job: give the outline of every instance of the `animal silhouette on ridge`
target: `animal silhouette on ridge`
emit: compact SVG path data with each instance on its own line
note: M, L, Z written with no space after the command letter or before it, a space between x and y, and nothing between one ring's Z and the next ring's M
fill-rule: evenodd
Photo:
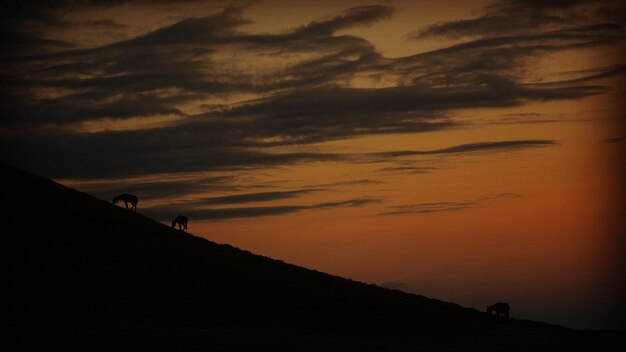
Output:
M178 215L172 222L172 228L176 228L175 227L177 224L180 231L181 230L185 232L187 232L188 219L187 217L182 215Z
M131 204L131 208L129 209L136 211L138 202L138 198L132 194L124 193L114 197L112 204L116 204L120 201L123 201L125 204L125 206L128 210L128 206L129 202Z
M487 306L487 315L492 315L495 311L496 315L496 316L503 315L508 321L510 310L510 306L508 303L502 302L498 302L493 305L489 306Z

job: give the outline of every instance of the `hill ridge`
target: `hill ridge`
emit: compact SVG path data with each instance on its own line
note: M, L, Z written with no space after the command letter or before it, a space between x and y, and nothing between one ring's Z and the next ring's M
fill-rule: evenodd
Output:
M93 350L172 349L203 350L285 350L412 350L422 348L430 350L452 350L508 346L506 350L587 350L622 341L613 332L585 332L543 323L511 319L508 323L471 308L335 276L252 253L227 244L218 244L203 238L172 229L159 222L22 170L2 164L0 170L8 187L3 190L2 222L8 225L9 249L9 283L11 298L10 321L24 347L57 346L88 347Z

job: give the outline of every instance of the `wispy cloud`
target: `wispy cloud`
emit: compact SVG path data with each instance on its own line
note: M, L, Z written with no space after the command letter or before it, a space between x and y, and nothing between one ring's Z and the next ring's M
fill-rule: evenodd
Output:
M520 198L521 195L513 193L497 193L499 194L486 195L475 199L454 201L450 201L426 203L421 203L402 205L392 206L390 211L379 214L381 215L391 215L414 214L425 214L443 212L457 211L486 206L492 201L502 199L511 199Z
M581 0L545 1L519 0L499 0L491 3L483 14L475 18L435 23L411 34L414 37L442 36L455 38L473 36L497 36L515 33L519 33L564 27L574 24L586 24L601 21L615 20L614 16L607 16L611 9L620 8L609 2L598 1L593 3Z
M398 157L420 155L453 154L457 154L481 152L500 151L506 150L521 149L533 147L551 146L557 144L557 142L552 140L514 140L510 141L482 142L465 144L439 149L422 151L412 150L396 151L370 154L372 155L385 158L390 157Z
M356 179L354 180L342 181L327 183L316 184L309 187L314 188L330 188L337 187L354 186L367 185L380 184L384 182L379 180L373 179Z
M209 192L231 192L240 191L242 186L235 176L205 176L191 175L184 178L167 175L160 175L159 180L125 180L123 183L116 179L115 181L98 179L79 182L68 180L65 184L104 199L108 199L117 194L128 192L138 195L142 199L161 199L173 197L182 197L194 194L201 194Z
M319 203L311 205L262 206L258 207L218 208L196 208L193 204L185 205L181 204L177 205L147 208L142 211L150 216L160 220L167 220L179 214L184 214L191 219L198 220L225 220L239 218L250 218L266 216L282 215L304 211L326 209L352 207L359 207L382 202L376 198L358 198L341 201Z
M537 83L528 79L529 61L550 53L615 44L624 38L624 28L618 23L597 22L599 15L588 21L577 21L567 28L545 26L532 33L509 31L490 37L487 30L475 30L486 35L446 47L403 57L387 58L365 38L339 32L348 28L371 25L391 17L395 10L388 5L354 7L279 33L246 33L240 28L251 22L244 7L227 7L207 15L183 19L150 32L99 46L32 51L13 48L0 56L5 66L0 82L2 93L0 131L0 159L52 177L108 177L284 165L307 161L341 160L343 155L303 152L275 153L268 148L279 146L302 146L328 141L377 134L429 132L464 126L451 112L471 108L514 107L529 103L582 98L607 92L598 80L621 73L623 68L610 68L605 72L592 72L570 80ZM21 33L36 34L28 24L36 15L39 25L63 20L61 15L67 8L109 5L69 1L13 18ZM134 130L76 133L83 124L134 119ZM468 145L458 149L407 153L422 154L444 154L512 148L513 145ZM519 5L543 14L557 8L512 1L488 9L498 13ZM443 24L419 36L455 32ZM159 116L175 116L170 122L153 126ZM115 18L96 24L116 28ZM354 85L356 79L371 83L369 88ZM254 64L258 58L268 63L262 67ZM568 10L581 3L561 7ZM465 27L486 25L465 23ZM241 60L223 59L235 55ZM395 157L394 152L380 157Z
M287 191L257 192L215 197L206 198L192 202L187 205L194 206L215 205L232 204L256 202L263 202L286 199L299 197L299 196L315 192L327 190L323 188L310 188L308 189L303 189Z
M406 173L413 174L420 174L432 172L435 169L431 167L408 166L407 166L394 166L388 167L378 169L377 172L386 173L397 173L408 174Z

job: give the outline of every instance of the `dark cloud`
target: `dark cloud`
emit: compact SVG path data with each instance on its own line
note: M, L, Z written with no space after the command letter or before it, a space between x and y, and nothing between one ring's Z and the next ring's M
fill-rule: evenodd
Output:
M308 193L323 191L326 189L320 188L311 188L309 189L303 189L288 191L283 191L261 192L239 194L226 196L206 198L193 202L191 205L197 206L212 205L234 204L256 202L263 202L286 199L295 198Z
M200 194L209 192L224 191L232 192L241 190L242 186L237 184L237 179L233 176L214 176L208 177L190 176L190 178L182 179L175 177L168 179L165 175L159 180L147 180L119 182L103 181L95 181L79 183L75 184L69 183L70 186L104 199L108 199L117 194L124 193L129 193L137 195L141 200L150 199L160 199L174 197L180 197L195 194Z
M527 7L544 9L548 8L555 9L566 9L582 4L588 0L525 0L500 0L500 2L506 6L506 4L515 4Z
M393 167L387 167L376 170L378 171L376 172L389 173L413 174L421 174L433 172L434 168L430 167L407 166L395 166Z
M474 19L437 23L429 26L424 29L409 34L409 38L422 38L432 36L441 36L455 38L470 36L495 35L498 33L516 33L521 32L530 28L535 28L540 25L553 24L563 25L563 19L541 15L539 17L531 16L518 17L506 12L498 12Z
M191 174L185 177L163 175L156 180L152 179L144 180L128 180L122 183L109 180L98 180L84 181L76 183L65 182L70 186L91 194L106 200L117 194L128 192L136 195L143 200L174 198L182 198L214 192L240 192L247 189L272 188L271 185L255 183L250 181L243 180L242 175L212 176L208 177ZM184 202L185 206L201 206L235 204L254 202L263 202L295 198L314 192L326 191L333 187L379 184L381 181L365 179L337 182L318 185L296 190L243 193L225 196L204 198Z
M124 1L118 0L108 1L86 0L65 0L57 1L35 0L26 0L22 1L5 1L0 6L0 46L1 50L0 60L4 60L8 57L22 57L26 55L41 55L70 49L74 44L49 38L49 29L60 29L67 28L78 29L95 28L113 30L125 30L126 26L110 19L87 21L71 21L63 19L65 14L96 8L104 8L132 3L139 4L166 4L168 1ZM182 0L188 2L197 0Z
M46 38L38 34L27 31L23 31L18 29L11 19L5 19L0 25L0 48L2 51L0 54L0 62L5 63L8 57L14 56L20 53L41 54L52 51L58 51L72 49L74 44L62 40Z
M525 88L538 87L525 82L529 65L543 55L586 48L593 48L605 45L618 45L625 39L624 26L607 24L528 34L502 35L477 39L397 60L393 65L395 70L402 73L406 84L420 84L430 86L460 86L471 85L475 86L492 85L506 85L506 82L512 82ZM552 87L559 87L564 90L575 85L565 82L553 82ZM585 77L579 83L599 78ZM589 90L586 94L595 94ZM602 93L599 88L595 93ZM541 99L538 95L533 99ZM579 85L580 90L584 85Z
M82 48L38 55L3 57L7 65L0 80L0 105L2 138L0 156L4 160L52 177L111 177L160 173L272 166L308 161L343 160L346 156L323 153L297 152L279 154L269 151L267 147L309 144L370 134L380 134L435 131L460 126L450 113L458 109L519 106L527 103L582 98L605 92L606 87L588 82L620 73L621 67L569 81L526 83L527 61L544 53L603 45L617 41L623 33L621 27L612 23L529 34L521 34L479 39L411 56L386 59L369 41L359 37L336 34L338 30L371 24L389 17L393 8L378 5L352 8L334 16L311 22L282 33L244 33L238 27L249 22L242 7L229 7L207 16L185 19L137 37L94 48ZM83 123L134 118L141 124L147 117L174 116L174 121L157 127L140 125L137 130L84 133L72 132ZM251 64L220 60L220 56L237 54L242 60L279 57L286 52L301 57L266 70L247 69ZM393 83L379 88L353 88L349 82L356 77ZM64 6L88 6L81 2L69 2L46 9L51 18ZM240 94L252 94L255 98L241 101ZM92 25L116 26L116 21ZM207 104L206 101L223 101L223 104ZM190 105L204 110L200 115Z
M75 188L106 200L110 200L114 195L122 193L129 193L137 195L142 201L149 200L158 200L162 202L168 198L173 203L163 208L169 209L183 204L185 208L193 208L210 206L259 202L269 202L300 197L311 193L325 191L329 188L306 188L284 191L270 191L232 194L226 196L197 198L208 193L233 193L251 189L271 188L271 185L255 183L255 173L248 174L244 171L220 176L201 176L193 173L185 175L176 174L172 175L164 174L159 177L152 176L147 179L134 179L115 182L111 180L90 180L77 182L70 180L64 183L71 187ZM160 208L154 206L153 211Z
M530 33L507 35L500 35L472 40L441 49L422 54L420 56L444 53L449 54L456 51L461 51L471 49L481 49L514 45L532 45L528 48L535 51L540 50L563 50L564 46L558 44L564 44L568 47L575 44L588 46L594 44L605 43L607 39L613 39L617 41L623 38L623 26L618 24L603 23L593 25L573 27L561 30L545 31L538 33ZM614 34L613 38L610 34ZM513 49L521 49L517 47Z
M381 202L374 198L361 198L343 201L321 203L312 205L295 205L279 206L257 207L251 207L207 209L187 207L183 205L166 206L147 208L142 211L148 215L162 221L168 220L178 214L184 214L193 220L224 220L238 218L248 218L277 215L281 215L299 212L309 210L327 209L345 207L358 207Z
M227 116L263 116L267 122L287 123L296 115L305 118L315 116L321 125L354 125L353 115L362 116L361 121L384 127L392 132L395 126L410 131L428 130L430 124L423 113L433 111L475 107L497 107L521 105L524 101L535 100L547 101L551 100L574 99L598 93L600 88L596 86L579 86L571 88L541 89L531 88L500 77L483 77L478 87L445 87L429 88L418 86L370 89L358 88L318 88L284 94L233 107L222 113ZM395 121L385 114L405 114ZM418 113L412 122L409 113Z
M367 179L356 179L358 180L344 181L330 183L320 184L310 187L325 187L346 186L365 185L378 184L383 183L383 182L379 180Z
M534 147L551 146L557 144L557 142L552 140L514 140L510 141L483 142L464 144L451 147L433 150L421 151L412 150L385 152L381 153L374 153L369 155L378 158L391 158L408 156L423 155L448 154L473 153L480 152L501 151Z
M74 25L90 27L96 27L106 29L124 29L128 28L128 26L117 22L112 20L93 20L91 21L84 21L76 22L68 24L68 26L74 26Z
M506 152L530 148L551 146L559 144L555 141L551 140L513 140L511 141L483 142L465 144L444 148L432 150L400 150L388 152L371 153L351 156L359 162L374 163L394 163L390 166L381 168L375 172L391 174L420 174L431 173L441 167L427 166L436 163L441 163L441 160L420 160L417 162L408 158L416 156L437 156L485 153Z
M234 29L239 26L250 23L250 21L243 18L243 9L239 7L229 7L213 15L197 18L188 18L169 26L158 29L133 39L116 43L103 47L92 50L95 51L104 51L120 49L135 50L137 49L158 47L170 45L199 44L204 45L219 44L233 41L232 35L236 37ZM89 53L92 51L88 50L85 52Z
M368 6L360 6L354 7L346 11L342 15L336 16L328 20L312 22L304 26L298 28L293 32L296 36L303 33L307 35L324 36L328 36L341 29L351 27L357 25L367 25L385 18L389 18L393 13L394 9L388 6L380 5L372 5Z
M8 136L0 141L0 158L13 165L30 169L47 177L58 178L91 178L133 176L166 173L267 167L311 161L322 161L337 160L342 157L336 154L303 152L281 153L272 153L249 148L222 146L216 145L223 137L204 145L205 138L209 142L212 134L205 130L201 130L194 134L193 130L183 130L180 134L167 128L162 130L150 130L141 132L88 134L48 135L29 137ZM214 134L220 134L218 129ZM191 135L185 136L186 131Z
M538 83L534 85L541 86L548 86L552 85L563 86L569 84L578 84L586 82L594 81L606 78L616 77L621 76L626 74L626 65L615 65L615 66L607 68L596 70L586 70L579 73L585 74L581 77L577 78L568 80L564 80L555 82L543 83Z
M64 13L71 11L77 11L94 8L99 9L129 4L148 4L152 5L167 4L171 4L171 0L60 0L56 1L40 0L24 0L17 2L3 2L0 8L3 18L15 18L44 21L45 20L52 22L58 21L58 17ZM177 3L184 3L201 2L206 0L178 0Z
M453 38L480 36L497 36L520 33L538 32L542 30L568 27L613 19L608 16L604 16L598 9L603 8L603 4L610 4L610 1L598 1L592 2L579 0L545 1L523 0L505 0L503 1L496 1L487 6L483 15L470 19L436 23L410 34L411 37L420 38L432 36L441 36Z
M496 118L489 118L481 120L477 119L474 123L481 124L486 124L490 125L499 124L515 124L556 123L561 122L569 120L560 116L553 116L536 113L520 113L518 114L505 114Z
M569 99L576 99L603 92L602 86L583 86L548 88L533 88L499 77L489 77L483 76L480 85L456 87L442 87L406 86L372 89L346 88L320 88L291 92L231 107L215 113L228 118L245 118L246 124L262 139L272 139L265 145L288 144L303 144L343 138L348 138L365 134L423 132L445 129L454 126L454 122L440 116L441 112L456 109L479 107L504 107L517 106L529 101L545 101Z
M47 177L60 178L90 178L147 175L155 173L170 173L239 168L252 168L267 167L313 161L335 161L339 160L358 162L386 161L391 158L420 155L431 155L505 150L554 145L556 141L544 140L529 140L486 142L461 145L437 150L423 151L410 150L378 153L347 155L332 153L314 153L308 152L274 153L264 152L227 140L232 135L225 133L221 138L219 128L210 133L208 129L165 128L138 132L112 132L80 135L74 134L60 136L48 135L30 137L18 136L8 136L0 142L0 158L10 164L29 168ZM98 160L94 161L96 155Z
M486 206L490 202L495 200L520 198L520 195L513 193L498 193L500 194L487 195L474 199L469 200L451 201L442 202L424 203L413 204L393 206L390 211L382 213L381 215L391 215L414 214L424 214L441 212L458 211L473 208Z
M564 50L564 46L591 45L597 40L607 41L607 27L595 37L589 35L600 30L588 28L571 31L478 40L418 55L393 60L384 58L366 41L360 38L334 35L334 30L348 26L364 24L387 17L392 11L389 7L374 6L354 8L326 21L313 22L286 34L244 34L236 31L236 27L249 22L243 17L242 8L229 8L210 16L187 19L136 38L93 49L81 49L31 59L32 65L38 67L39 79L16 74L4 77L11 100L2 123L5 127L20 125L30 128L39 124L64 124L105 118L123 118L172 114L185 115L178 106L211 95L292 91L261 100L227 108L230 114L257 113L261 110L277 108L271 113L293 114L294 110L310 115L316 112L333 114L344 113L346 109L374 109L371 114L428 112L432 116L436 111L477 106L509 106L529 100L572 99L598 93L597 87L553 87L549 90L534 90L519 83L510 76L513 67L520 67L520 60L541 51ZM213 54L224 49L225 44L238 46L238 50L254 55L275 50L321 51L321 57L296 63L282 70L265 75L252 72L235 72L219 66L211 59ZM371 90L363 90L322 86L352 77L357 74L382 74L404 80L401 86ZM57 98L36 98L28 91L43 89L68 89L76 91ZM422 130L419 125L409 124L408 130ZM337 104L336 95L347 103ZM336 106L333 111L320 110L331 106ZM546 41L564 41L546 45ZM176 93L163 95L168 89ZM308 96L314 101L306 105ZM493 95L491 100L482 95ZM501 93L494 95L494 88Z
M243 17L243 8L229 7L215 14L199 18L190 18L135 38L96 48L80 49L20 59L12 64L18 68L26 63L37 68L39 79L16 74L5 77L4 81L12 84L5 88L11 95L11 104L5 112L4 126L21 125L30 128L37 124L64 124L104 118L123 118L172 114L182 114L177 105L203 98L210 94L221 95L233 93L262 92L325 83L342 75L354 73L358 68L360 62L337 64L345 56L360 55L365 63L371 55L371 45L363 39L349 36L334 36L333 32L342 28L358 25L364 25L389 16L393 9L382 6L368 6L349 9L344 14L325 21L314 22L284 34L246 34L235 31L237 27L250 22ZM251 51L253 55L275 50L318 51L321 47L334 52L321 59L296 64L282 72L272 72L264 76L253 72L236 72L227 68L216 67L210 56L218 50L226 50L223 45L236 45L241 52ZM58 98L37 98L29 92L33 89L68 89L77 91ZM307 71L306 66L322 64L319 60L328 61L325 73ZM176 94L164 96L164 90L177 90Z

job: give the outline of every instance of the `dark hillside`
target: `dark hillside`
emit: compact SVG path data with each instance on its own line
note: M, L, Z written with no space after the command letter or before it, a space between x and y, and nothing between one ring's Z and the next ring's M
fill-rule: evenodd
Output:
M540 323L511 319L508 323L475 310L452 304L352 281L288 264L173 230L140 214L135 213L12 167L2 165L2 220L8 271L8 321L17 350L80 348L87 351L157 350L260 351L291 350L295 351L504 350L510 351L623 350L623 338L619 333L578 331Z

